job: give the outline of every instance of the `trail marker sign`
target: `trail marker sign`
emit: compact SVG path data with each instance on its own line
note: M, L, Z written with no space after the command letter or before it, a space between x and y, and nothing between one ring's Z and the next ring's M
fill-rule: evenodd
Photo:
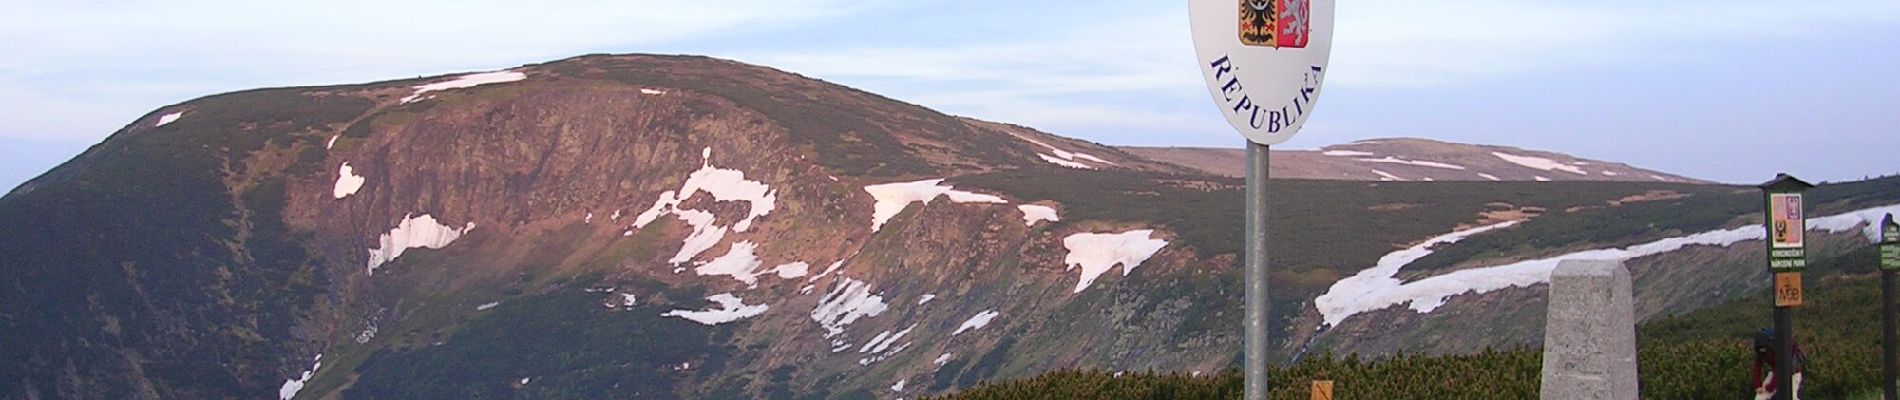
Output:
M1805 182L1782 173L1774 180L1760 186L1764 191L1766 202L1764 224L1768 241L1769 266L1772 272L1801 272L1805 267L1805 212L1802 192L1814 186Z
M1801 273L1795 272L1783 272L1774 274L1775 307L1793 307L1802 306L1804 299L1801 278Z
M1881 260L1881 266L1883 270L1900 270L1900 224L1896 222L1890 213L1883 221L1882 245L1880 246Z
M1311 394L1311 400L1335 400L1334 391L1334 381L1328 380L1316 380L1312 381Z

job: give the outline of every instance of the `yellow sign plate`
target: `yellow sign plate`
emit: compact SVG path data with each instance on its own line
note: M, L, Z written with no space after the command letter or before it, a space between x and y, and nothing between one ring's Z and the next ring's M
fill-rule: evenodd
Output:
M1776 273L1774 278L1775 286L1775 307L1795 307L1803 305L1803 291L1800 273Z
M1329 380L1317 380L1312 382L1311 400L1334 400L1334 382Z

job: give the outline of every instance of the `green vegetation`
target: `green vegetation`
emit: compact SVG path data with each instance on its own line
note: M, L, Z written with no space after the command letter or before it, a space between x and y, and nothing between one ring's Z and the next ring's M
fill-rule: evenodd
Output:
M644 304L629 308L606 308L601 305L608 294L566 290L509 300L471 320L442 342L403 350L386 350L372 355L359 369L358 381L344 393L346 398L439 399L494 398L674 398L681 384L698 378L699 371L716 371L732 349L723 345L728 329L712 329L683 319L660 317L668 308Z
M1414 398L1503 399L1536 398L1541 368L1541 351L1532 349L1448 356L1403 355L1372 361L1326 355L1304 359L1288 367L1270 370L1272 399L1308 399L1308 382L1318 379L1335 380L1337 398L1410 399ZM1751 397L1752 333L1768 325L1772 299L1763 291L1725 305L1650 322L1639 328L1640 385L1645 399L1730 399ZM1803 398L1868 398L1878 389L1878 276L1873 274L1874 246L1866 246L1838 257L1814 261L1809 270L1807 304L1796 313L1797 338L1810 356ZM1175 374L1132 374L1117 378L1104 371L1056 372L1022 380L985 384L941 399L955 400L1104 398L1237 399L1241 383L1235 371L1208 377L1191 377Z
M301 150L311 133L355 118L371 106L360 98L307 95L303 89L264 89L211 96L164 109L186 111L181 120L155 128L150 114L0 202L0 282L0 338L0 381L35 390L26 397L137 398L134 365L162 396L182 398L267 398L285 373L281 366L308 363L290 329L330 283L317 270L318 256L301 248L304 236L283 224L284 183L322 159ZM248 162L261 153L283 154L287 169L274 164L271 171L247 171Z
M1556 210L1592 205L1658 190L1711 194L1729 191L1729 187L1662 183L1582 182L1555 184L1532 182L1367 182L1280 180L1269 186L1274 265L1273 326L1284 328L1306 306L1304 302L1323 292L1331 283L1351 272L1375 264L1378 258L1409 243L1449 232L1461 225L1475 223L1491 202ZM1092 220L1158 225L1177 235L1171 243L1193 249L1203 258L1240 253L1241 221L1234 217L1243 213L1239 179L1124 171L1084 171L1054 167L1033 167L1022 170L997 172L956 178L953 183L962 188L1006 194L1023 199L1049 199L1061 204L1064 223ZM1204 285L1178 285L1156 288L1158 298L1211 296L1218 298L1226 280L1219 275ZM1183 327L1199 327L1238 322L1235 312L1216 317L1201 309ZM1592 230L1589 219L1566 219L1565 229ZM1342 246L1340 241L1363 245Z
M1557 209L1514 227L1508 235L1480 235L1435 249L1434 253L1405 267L1405 276L1431 276L1449 269L1457 263L1469 260L1526 255L1543 255L1594 248L1622 247L1673 236L1690 234L1723 228L1741 216L1751 216L1757 222L1762 208L1760 191L1752 187L1680 185L1666 189L1691 196L1672 200L1633 202L1610 208L1597 208L1567 212ZM1811 217L1874 206L1887 205L1900 198L1900 178L1884 178L1869 181L1822 185L1808 192Z

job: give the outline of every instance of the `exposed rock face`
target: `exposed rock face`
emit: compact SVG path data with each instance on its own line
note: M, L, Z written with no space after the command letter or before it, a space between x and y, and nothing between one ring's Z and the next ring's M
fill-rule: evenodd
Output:
M405 397L365 371L409 372L413 364L391 364L450 343L462 322L561 299L571 290L599 290L607 307L665 327L647 334L699 331L706 339L674 347L701 350L660 371L629 370L628 386L684 393L801 393L838 396L892 386L882 376L915 376L934 392L1007 374L1092 365L1113 355L1096 347L1175 348L1126 367L1221 366L1229 352L1221 339L1182 343L1172 335L1107 336L1143 326L1086 315L1045 331L1040 317L1089 309L1120 280L1104 276L1085 294L1071 293L1079 277L1063 271L1061 239L1072 234L1133 230L1145 224L1106 222L1069 226L1027 224L1018 203L1060 211L1059 202L979 189L987 201L936 200L904 204L874 233L869 186L1007 170L1082 169L1099 172L1176 173L1187 170L1022 127L964 119L762 67L695 57L591 56L499 72L339 87L273 89L208 97L161 109L75 160L0 200L5 268L6 397L129 398L319 396L353 390L347 397ZM1198 261L1189 248L1176 246L1144 261L1142 271L1180 270ZM1012 353L1012 343L1071 337L1036 360ZM987 326L950 337L956 325L985 311ZM536 371L545 377L510 386L560 385L559 371ZM837 318L820 318L818 308L830 297L838 297ZM731 376L778 375L772 382L732 383ZM331 355L310 377L302 376L317 353ZM657 380L637 374L674 374L675 370L709 372ZM1175 314L1126 314L1115 318L1179 319ZM826 296L849 286L856 297Z

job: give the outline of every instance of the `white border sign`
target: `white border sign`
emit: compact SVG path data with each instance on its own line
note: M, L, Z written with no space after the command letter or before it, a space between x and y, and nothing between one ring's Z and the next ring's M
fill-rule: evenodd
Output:
M1191 30L1200 64L1210 94L1230 124L1249 141L1264 145L1278 144L1290 139L1306 122L1320 93L1332 44L1334 5L1333 0L1189 0Z

